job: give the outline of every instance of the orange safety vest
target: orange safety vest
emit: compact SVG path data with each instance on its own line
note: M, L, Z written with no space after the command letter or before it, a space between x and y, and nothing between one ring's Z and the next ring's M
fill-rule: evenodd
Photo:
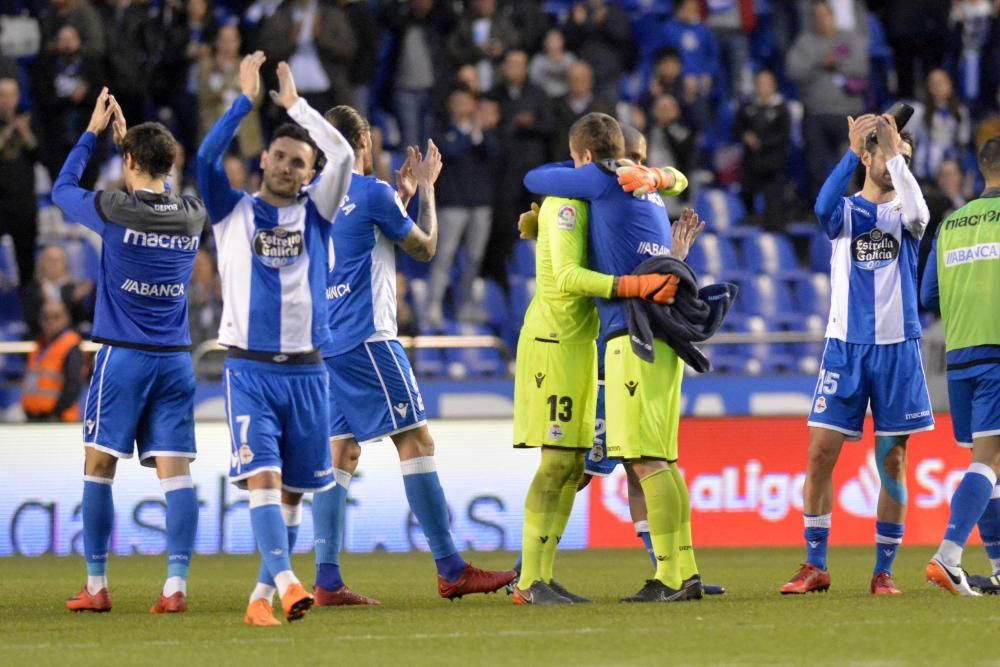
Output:
M45 348L39 339L37 349L29 354L22 392L22 407L28 416L43 416L53 411L64 387L64 367L66 358L70 350L78 346L82 340L81 335L68 328ZM80 421L79 407L75 401L72 405L59 415L61 421Z

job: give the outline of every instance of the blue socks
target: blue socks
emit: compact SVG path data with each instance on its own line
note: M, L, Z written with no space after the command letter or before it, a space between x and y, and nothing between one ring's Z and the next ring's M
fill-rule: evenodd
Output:
M302 518L302 504L290 505L282 503L280 507L283 520L285 525L288 544L289 561L294 550ZM261 566L259 571L258 582L274 587L274 580L266 565L266 561L262 558Z
M878 521L876 525L876 562L873 572L873 576L882 571L892 575L892 567L904 533L904 525L895 523Z
M316 562L316 585L330 591L335 591L345 585L340 571L339 554L342 547L347 505L347 499L352 475L346 471L334 468L334 474L338 485L327 491L315 494L313 501L313 513L315 536Z
M818 515L803 514L805 529L804 533L807 549L807 557L806 562L822 570L827 570L827 546L831 523L832 514Z
M467 565L458 553L451 536L449 511L437 473L433 457L420 457L400 462L406 495L411 509L418 520L427 539L440 576L449 582L455 581Z
M642 540L655 570L657 562L650 535L648 521L639 521L634 524L637 535Z
M164 492L166 501L166 522L168 565L167 578L178 577L186 581L196 539L199 514L198 502L190 474L160 480L161 487Z
M112 493L112 479L85 475L82 506L84 552L89 577L106 577L109 546L114 520L114 509Z
M994 574L1000 574L1000 486L994 486L992 496L985 510L978 523L979 531L988 557L991 563Z
M951 512L945 536L937 554L947 565L956 566L960 564L962 551L974 525L979 521L990 502L997 479L996 475L990 466L974 462L969 467L951 500Z
M271 577L277 580L279 574L291 571L290 555L286 525L281 508L281 492L277 489L258 489L250 491L250 516L253 533L266 568Z

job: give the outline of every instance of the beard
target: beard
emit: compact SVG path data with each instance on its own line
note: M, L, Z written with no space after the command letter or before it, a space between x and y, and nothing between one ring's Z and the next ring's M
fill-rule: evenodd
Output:
M269 175L265 173L264 183L269 191L275 195L287 198L292 198L296 197L301 189L301 184L293 179L283 179L276 175Z

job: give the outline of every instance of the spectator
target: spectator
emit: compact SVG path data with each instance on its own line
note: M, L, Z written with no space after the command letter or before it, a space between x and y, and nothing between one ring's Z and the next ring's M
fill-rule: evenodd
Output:
M615 116L615 105L609 101L595 97L593 71L586 62L581 61L573 64L568 71L568 93L554 102L554 113L556 125L556 136L552 149L552 157L557 160L570 159L569 148L569 128L575 121L587 113L598 112Z
M106 81L128 120L135 123L146 121L149 93L149 76L155 64L158 49L156 29L150 15L149 0L110 0L100 7L101 17L109 35L113 35L113 46L107 50L104 59Z
M201 249L197 253L194 264L188 294L189 317L192 345L197 346L206 341L215 339L218 335L222 309L221 287L215 262L208 250Z
M790 114L784 99L777 89L777 82L772 72L764 69L754 77L754 96L741 106L734 123L734 135L738 137L743 147L743 178L741 194L746 210L752 214L756 211L754 201L757 194L762 194L764 201L763 227L773 230L782 230L786 221L784 199L786 181L785 177L791 134Z
M449 120L437 134L436 142L450 168L442 173L437 186L439 229L438 249L431 266L426 323L431 329L440 329L443 322L443 301L449 281L449 275L461 242L465 261L460 279L451 296L460 321L482 322L482 316L470 301L472 282L478 277L492 224L493 183L495 163L501 152L495 129L499 120L495 105L487 104L479 106L471 93L463 89L455 89L448 97Z
M212 53L202 55L198 69L198 87L199 127L198 144L241 93L240 80L240 54L241 38L238 30L233 24L220 27L214 41ZM254 101L256 106L243 120L237 133L238 153L244 159L250 159L259 155L262 149L261 125L258 110L260 99Z
M434 0L409 0L408 4L399 2L398 9L390 9L383 14L383 20L394 36L394 50L390 58L392 66L388 79L391 83L392 95L390 106L394 108L400 131L400 144L404 146L421 144L429 134L434 110L433 105L434 94L449 84L451 78L446 47L447 35L451 34L455 19L446 2Z
M181 144L177 143L174 163L165 181L166 186L169 187L170 191L180 195L198 196L198 192L195 184L194 179L188 180L185 175L186 160L187 154L185 150ZM124 174L122 174L122 182L121 187L124 188Z
M984 67L997 67L996 63L984 62L982 57L991 33L992 21L996 18L999 5L992 0L953 0L949 19L949 26L953 34L952 42L960 45L956 54L958 63L961 97L968 102L972 103L978 100Z
M658 167L669 166L675 167L685 174L690 174L695 155L695 134L683 119L678 101L672 95L662 94L653 100L646 130L647 146L647 164Z
M100 59L104 55L106 46L104 26L98 13L87 0L51 0L51 5L41 21L40 29L45 51L50 53L58 51L59 34L62 28L68 25L75 28L80 42L83 55L89 58Z
M868 3L876 8L893 52L897 77L897 97L911 99L915 98L915 85L918 77L922 78L933 69L942 66L948 36L947 23L949 3L942 0L886 0L876 3Z
M93 316L93 282L86 280L74 281L68 270L66 253L60 246L50 245L41 251L34 279L29 283L24 291L24 314L30 337L35 339L40 333L39 324L41 312L45 301L60 301L65 305L74 327L89 329Z
M457 71L454 78L455 83L454 87L461 87L466 89L478 98L484 91L483 90L476 67L472 65L463 65Z
M348 74L348 69L354 60L358 45L347 15L341 7L318 0L285 0L270 18L264 21L261 31L261 47L271 62L287 61L291 68L299 95L306 99L313 108L324 111L338 104L349 104L353 102L353 91Z
M932 245L937 236L938 226L953 212L966 204L969 199L965 186L966 179L958 162L947 158L940 165L935 182L924 186L924 194L930 215L929 223L920 242L918 253L918 283L922 278L926 263L931 256Z
M49 300L43 304L37 324L40 329L36 350L28 355L27 366L22 385L22 407L29 422L59 421L74 422L81 420L78 402L84 381L84 358L79 346L82 338L72 327L66 305L60 300Z
M20 85L15 78L0 78L0 235L10 234L14 245L21 287L28 284L34 273L35 240L37 233L37 212L34 163L40 159L41 144L39 140L40 134L31 113L18 113L20 102Z
M720 60L718 43L712 31L702 22L699 0L682 0L677 7L673 18L664 25L659 41L654 44L654 52L666 47L673 49L680 54L683 70L686 96L706 97L711 93L714 82L720 71Z
M348 78L352 91L352 105L365 118L370 118L371 96L370 86L376 75L381 44L381 31L375 16L366 0L337 0L339 5L346 15L358 45L353 59L348 70Z
M408 298L410 291L409 281L405 274L401 272L396 272L397 313L397 332L399 337L408 336L415 336L419 334L419 329L410 304Z
M597 92L600 97L616 102L619 98L618 86L621 75L634 64L634 49L628 18L620 6L607 0L586 0L574 6L564 30L567 46L576 53L593 68Z
M550 20L544 9L544 4L535 0L503 0L500 4L499 12L513 27L518 37L516 47L525 50L528 54L539 52L542 48L542 43L550 24Z
M238 155L229 154L223 158L223 167L230 185L234 190L244 192L250 192L248 175L245 162Z
M469 0L468 5L469 11L460 17L457 27L448 40L449 53L455 66L475 64L482 85L486 88L491 88L495 81L495 70L505 51L518 45L518 36L513 26L505 17L497 15L496 0Z
M67 155L87 126L93 106L104 79L99 63L82 51L79 33L73 25L67 24L59 30L54 52L42 56L36 63L32 76L34 102L38 108L46 140L46 166L51 174L57 175ZM83 175L82 183L84 187L91 187L95 181L103 159L101 148L104 144L99 143L98 155L90 161Z
M726 84L730 97L748 96L752 91L750 62L749 35L756 26L756 19L753 0L714 0L707 3L708 13L705 23L713 33L720 48L721 63L724 67L727 78Z
M801 34L796 40L786 57L787 74L798 86L805 113L803 128L810 182L810 198L815 197L833 164L837 161L844 141L845 116L858 116L864 109L864 96L869 68L867 39L856 34L837 31L832 12L827 2L816 2L813 7L814 25L812 31Z
M926 95L922 102L914 105L915 113L908 126L914 136L916 147L913 158L912 169L915 175L923 179L935 177L944 159L955 158L961 160L971 141L971 122L968 109L961 101L949 75L942 69L934 69L927 77Z
M529 79L536 85L543 89L548 96L554 99L564 95L568 92L567 73L571 65L577 61L576 56L565 50L565 40L563 34L557 29L551 29L546 35L542 52L534 55L531 59L529 67Z
M516 223L519 214L530 206L531 198L522 183L524 173L547 160L551 140L555 129L550 100L543 90L528 81L528 55L522 50L512 50L505 56L501 70L502 81L491 91L490 96L499 106L500 120L498 131L501 140L503 169L499 170L495 194L494 222L485 267L487 273L504 283L506 276L505 263L515 241Z

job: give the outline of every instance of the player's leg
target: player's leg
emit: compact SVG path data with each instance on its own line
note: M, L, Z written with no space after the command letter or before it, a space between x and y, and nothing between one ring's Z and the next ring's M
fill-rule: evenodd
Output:
M167 576L159 598L150 609L151 613L173 613L187 611L187 580L196 538L199 513L198 501L190 471L190 462L196 455L194 428L194 396L196 384L190 353L181 352L168 355L157 355L151 359L157 370L145 404L136 437L141 465L155 465L166 505Z
M1000 594L1000 485L994 487L992 496L978 523L979 532L991 565L991 574L986 576L970 575L969 582L972 587L986 594Z
M141 407L147 393L150 370L147 355L123 348L105 346L96 354L95 369L88 391L84 413L83 433L85 450L84 486L81 512L83 525L84 551L88 573L88 583L81 592L66 602L71 611L111 611L111 601L108 589L107 568L110 540L114 523L114 509L112 487L118 458L132 458Z
M932 410L923 372L918 340L908 340L897 344L873 346L865 357L865 369L871 388L871 404L875 425L875 460L881 484L878 502L876 532L876 561L870 587L872 594L901 594L892 577L892 566L903 537L907 500L906 477L906 446L910 434L933 429L934 425Z
M285 524L288 543L288 549L290 556L294 554L297 539L302 520L302 494L283 490L281 494L281 513ZM277 590L274 579L262 557L256 585L250 596L251 603L257 600L264 600L270 605Z
M991 502L1000 469L1000 365L985 370L980 376L963 379L949 379L949 395L959 408L965 407L971 416L968 422L973 444L972 462L952 496L950 517L944 539L925 570L926 579L955 594L979 595L970 585L961 564L964 547L973 527L981 518ZM957 439L961 442L960 426L964 428L960 415L956 414L955 425Z

